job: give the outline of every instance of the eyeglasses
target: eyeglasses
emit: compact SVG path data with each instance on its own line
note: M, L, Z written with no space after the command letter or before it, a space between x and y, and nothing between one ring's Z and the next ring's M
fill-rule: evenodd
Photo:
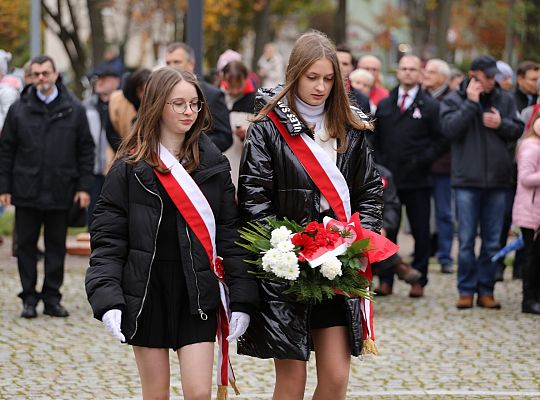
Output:
M414 68L400 67L399 70L405 72L416 72L420 70L418 68Z
M177 100L173 100L166 103L171 105L174 112L181 114L185 113L189 107L192 112L197 113L201 111L203 103L203 101L199 100L188 102L181 101Z
M31 76L35 78L39 78L40 75L43 75L44 78L48 78L52 73L51 71L45 71L41 72L33 72L32 71Z

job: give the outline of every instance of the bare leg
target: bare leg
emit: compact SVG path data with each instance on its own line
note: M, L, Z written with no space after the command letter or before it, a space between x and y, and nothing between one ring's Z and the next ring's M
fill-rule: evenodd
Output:
M317 386L313 396L313 400L336 400L345 399L347 390L351 360L349 339L347 329L347 327L341 326L312 330L312 337L314 344L316 355L317 381Z
M133 348L139 372L144 400L169 400L170 373L168 349L152 348L133 346Z
M273 400L302 400L304 395L306 380L306 362L297 360L282 360L274 359L274 362L276 374L276 382L273 396Z
M177 352L180 365L181 380L183 393L185 400L207 400L211 399L212 374L214 350L214 342L203 342L189 345L180 348Z

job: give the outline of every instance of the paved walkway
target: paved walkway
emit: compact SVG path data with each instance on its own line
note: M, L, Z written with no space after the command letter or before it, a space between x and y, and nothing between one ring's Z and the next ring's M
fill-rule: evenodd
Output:
M525 315L520 312L521 281L511 281L509 274L503 283L497 285L495 297L503 303L500 311L478 309L459 311L455 308L455 274L443 275L432 265L426 297L417 300L408 298L408 286L397 281L394 296L378 299L375 308L377 341L381 354L354 360L347 399L540 399L540 317ZM0 247L0 399L64 400L95 399L141 399L137 370L130 346L117 344L106 332L100 322L93 319L84 292L84 275L88 258L67 256L63 303L72 314L68 319L59 319L41 315L41 304L38 309L39 317L31 321L19 318L21 304L16 295L20 290L15 259L10 258L9 241ZM234 355L233 359L242 395L230 395L230 399L270 399L273 385L273 362ZM177 362L171 352L172 398L182 399ZM306 398L310 398L315 385L314 362L310 362ZM410 252L410 238L402 238L403 254Z

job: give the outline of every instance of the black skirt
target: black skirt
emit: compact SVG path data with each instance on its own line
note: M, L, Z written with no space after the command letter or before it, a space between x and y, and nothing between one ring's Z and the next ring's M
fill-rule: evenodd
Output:
M185 276L180 256L180 248L179 243L185 236L179 235L177 225L178 211L158 179L157 181L160 194L163 200L163 213L158 234L156 252L151 270L147 292L141 315L137 318L137 330L135 336L127 342L131 345L155 348L168 348L176 350L186 345L203 342L215 342L217 327L217 310L207 313L208 319L203 321L198 314L191 314Z
M347 316L347 312L344 297L340 295L336 295L331 299L325 300L312 306L310 317L310 328L313 329L327 328L335 326L348 326ZM320 213L318 222L323 222L323 218L326 216L334 217L330 209Z
M156 348L169 348L175 350L190 344L215 341L217 326L217 312L208 312L208 320L202 320L198 314L194 315L190 313L187 290L181 264L177 261L158 261L153 264L147 295L142 312L138 319L137 333L128 343L136 346Z
M344 297L336 294L332 299L324 300L320 303L315 304L312 308L310 315L310 329L316 329L327 328L335 326L348 326L347 316L347 312Z

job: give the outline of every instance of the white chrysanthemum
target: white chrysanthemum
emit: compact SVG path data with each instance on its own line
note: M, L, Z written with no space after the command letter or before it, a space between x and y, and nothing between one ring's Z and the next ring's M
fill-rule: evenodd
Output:
M320 268L321 274L326 278L330 280L334 280L337 275L342 276L341 263L337 257L333 257L323 263Z
M277 247L279 243L290 239L292 232L284 226L281 226L281 227L272 231L271 236L270 242L273 247Z
M287 252L283 253L282 258L282 262L288 267L292 267L297 268L298 266L298 260L296 254L292 251Z
M297 264L287 263L286 260L287 254L282 254L283 258L281 263L275 264L272 268L272 272L278 277L283 278L289 280L296 280L299 275L299 269Z
M282 254L279 250L275 249L271 249L266 252L262 258L262 266L264 271L267 272L273 272L272 270L275 265L281 262L282 258Z
M275 248L284 253L286 253L290 252L294 249L294 245L291 240L287 239L278 243L275 246Z
M299 277L300 271L297 265L296 264L294 265L290 265L285 267L285 274L284 278L288 280L295 280Z

